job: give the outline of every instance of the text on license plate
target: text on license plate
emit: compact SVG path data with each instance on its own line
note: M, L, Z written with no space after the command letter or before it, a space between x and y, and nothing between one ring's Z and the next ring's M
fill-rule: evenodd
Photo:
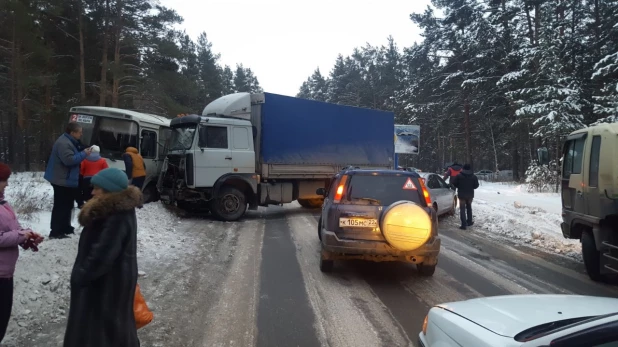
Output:
M375 219L353 218L340 218L339 221L339 227L349 227L372 228L376 228L377 226L377 220Z

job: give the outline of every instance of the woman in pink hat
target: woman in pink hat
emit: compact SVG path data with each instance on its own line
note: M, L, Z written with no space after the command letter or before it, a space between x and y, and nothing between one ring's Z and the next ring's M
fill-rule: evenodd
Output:
M4 199L4 193L5 189L8 185L8 180L11 174L11 170L6 164L0 163L0 343L5 335L12 309L13 293L13 276L17 259L19 255L18 245L22 245L22 247L27 248L26 244L37 246L43 239L43 237L29 229L23 229L20 225L14 212L8 203Z

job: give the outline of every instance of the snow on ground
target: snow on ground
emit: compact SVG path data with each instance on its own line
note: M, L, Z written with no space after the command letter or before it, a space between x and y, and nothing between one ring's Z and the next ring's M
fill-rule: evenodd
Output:
M4 343L10 346L17 335L28 335L37 325L48 321L59 322L68 314L69 286L70 275L76 255L81 228L76 228L76 235L69 239L55 240L45 240L39 247L39 252L25 251L20 248L20 257L18 261L14 278L15 285L12 317ZM183 238L175 232L181 221L160 203L150 203L137 211L138 225L138 263L168 263L178 259L177 252L181 249L188 247ZM42 173L16 173L11 176L6 193L6 199L14 208L23 227L30 228L46 237L49 233L49 226L53 196L51 185L42 178ZM75 209L73 215L73 226L78 227L77 218L79 210ZM142 270L139 275L147 275Z
M497 234L517 242L528 244L552 252L564 255L581 261L581 246L578 240L565 239L562 235L560 226L561 220L561 202L559 193L527 193L526 185L510 183L494 183L481 181L481 186L475 192L475 198L473 204L473 212L475 223L474 227L490 234Z

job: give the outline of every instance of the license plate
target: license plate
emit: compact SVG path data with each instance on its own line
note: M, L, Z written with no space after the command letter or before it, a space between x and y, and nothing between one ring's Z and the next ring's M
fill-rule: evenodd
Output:
M376 228L377 226L377 220L375 219L353 218L340 218L339 221L339 226L342 227L348 227L369 228Z

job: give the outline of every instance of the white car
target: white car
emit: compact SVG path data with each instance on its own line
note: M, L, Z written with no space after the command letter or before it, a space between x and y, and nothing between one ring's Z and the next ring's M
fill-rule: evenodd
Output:
M580 347L618 347L618 299L613 298L572 295L509 295L481 298L443 304L431 308L424 322L419 338L420 346L425 347Z
M422 179L424 180L425 184L429 191L432 201L433 206L439 216L446 214L452 215L455 214L457 206L457 199L455 195L455 191L450 188L449 184L444 181L440 176L434 173L418 172Z

